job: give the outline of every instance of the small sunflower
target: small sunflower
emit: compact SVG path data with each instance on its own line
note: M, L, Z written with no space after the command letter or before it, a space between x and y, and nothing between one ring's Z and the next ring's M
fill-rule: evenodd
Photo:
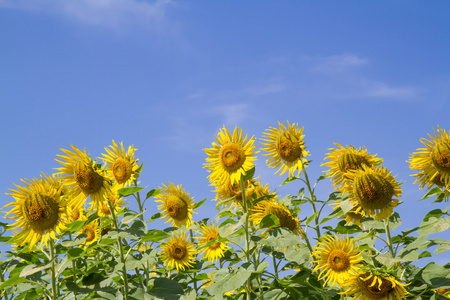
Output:
M330 160L327 162L322 164L321 166L327 166L330 168L327 172L332 179L332 185L341 192L346 180L345 175L348 171L353 170L361 169L363 164L369 167L379 166L383 160L375 155L370 155L365 147L356 149L352 146L348 146L344 147L337 143L333 143L339 148L329 148L332 152L325 154L327 155L324 160Z
M254 224L259 224L265 216L270 215L275 215L279 220L280 226L289 229L293 233L302 238L304 235L303 229L301 228L300 223L297 217L293 216L291 212L282 205L273 201L267 200L262 200L255 205L252 209L252 213L249 218Z
M205 260L205 257L208 261L213 262L224 256L224 252L228 247L225 242L217 242L205 248L200 251L200 252ZM202 236L196 238L198 241L199 246L205 245L210 241L218 238L219 236L218 228L217 223L212 223L214 224L204 225L200 227L199 231L195 231Z
M232 136L230 133L224 126L216 136L217 143L212 143L213 148L204 149L207 155L206 162L204 166L210 173L208 177L211 183L222 184L229 179L232 183L239 182L242 175L253 167L256 159L255 154L259 151L255 151L256 146L253 145L255 138L253 137L248 140L247 134L244 138L243 132L236 127L235 128Z
M316 259L313 263L318 263L313 270L313 272L320 270L319 280L326 277L325 284L334 285L336 281L340 284L344 283L350 276L352 274L358 270L358 263L363 260L358 246L357 246L352 238L333 235L328 235L318 242L312 254Z
M79 233L82 234L86 234L87 236L86 240L84 243L85 245L89 245L93 243L99 239L100 237L100 230L98 227L98 222L99 221L95 220L93 221L82 228Z
M179 271L193 266L193 262L194 256L196 252L193 245L188 241L184 232L182 233L176 232L174 235L166 240L165 244L162 245L161 254L161 258L163 262L165 262L168 268L173 269L174 267Z
M427 147L417 149L418 151L411 154L409 162L410 168L418 171L418 173L411 176L417 177L414 183L420 183L419 188L423 188L426 184L429 190L433 185L437 185L440 188L450 189L450 133L438 127L438 131L434 130L435 138L429 134L430 140L423 138L420 141Z
M343 191L349 193L349 197L354 203L356 202L361 206L361 210L367 215L381 220L390 216L394 207L398 206L399 200L392 197L400 197L401 191L399 184L391 174L385 167L378 167L370 168L364 165L362 169L352 170L347 173L348 180L348 184L344 187Z
M97 164L91 160L85 152L85 150L81 151L71 144L71 146L74 152L64 149L60 149L67 155L58 155L56 156L62 160L54 159L63 165L63 167L55 169L61 172L55 173L58 174L64 175L64 183L71 188L71 192L74 198L82 194L85 196L85 200L89 195L93 204L99 204L109 191L111 186L109 180L104 175L104 170L99 168Z
M270 157L266 161L269 167L274 168L279 168L275 173L280 172L280 176L284 174L287 170L290 177L294 176L295 171L298 170L299 175L303 167L303 165L306 161L305 157L309 155L304 145L304 135L302 135L303 127L299 129L298 124L293 123L292 126L287 120L288 128L279 122L279 128L272 128L266 130L269 132L263 132L264 137L261 144L266 147L261 149L269 153L262 155Z
M406 299L405 295L409 294L403 286L406 286L390 275L375 275L368 272L361 272L352 275L349 279L348 289L340 294L353 295L351 300L360 299L364 300L365 299L372 300L370 299L387 300L397 300Z
M125 202L124 198L120 197L118 191L120 187L120 185L116 184L114 184L111 189L109 193L107 193L107 197L100 202L96 208L98 215L102 217L103 216L110 216L111 214L108 202L111 204L114 209L114 213L117 213L122 210L124 205L130 203L126 202Z
M163 218L167 218L166 223L172 221L172 225L176 227L180 227L183 225L189 228L193 222L192 220L193 206L193 198L191 198L189 193L184 190L181 185L174 186L174 183L168 183L167 185L163 183L163 188L160 187L161 191L159 195L155 196L156 200L155 201L163 204L158 206L158 209L165 213Z
M222 184L212 184L217 187L215 191L216 193L216 199L221 201L219 205L228 199L233 198L228 209L232 209L235 207L242 210L242 193L241 189L240 182L232 182L229 178ZM245 194L247 202L251 201L253 195L256 187L253 180L249 180L245 182Z
M115 180L122 187L129 186L139 175L137 171L140 167L137 165L138 159L134 159L134 154L136 150L133 145L129 146L126 152L123 146L123 143L121 142L119 147L113 139L113 145L108 147L112 148L110 149L106 147L105 149L108 154L101 154L105 157L101 159L104 160L106 164L108 177Z
M56 233L60 234L67 229L68 219L66 207L73 203L61 196L61 190L55 187L46 180L50 177L45 176L39 180L35 178L32 180L21 180L26 186L21 186L14 184L19 190L12 190L6 195L11 195L16 201L3 206L3 209L12 205L12 210L6 213L7 216L12 214L12 216L4 218L17 220L12 224L10 229L16 232L15 240L18 246L28 243L30 251L34 245L40 242L40 248L43 244L47 247L49 239L56 240ZM17 232L15 229L21 229Z

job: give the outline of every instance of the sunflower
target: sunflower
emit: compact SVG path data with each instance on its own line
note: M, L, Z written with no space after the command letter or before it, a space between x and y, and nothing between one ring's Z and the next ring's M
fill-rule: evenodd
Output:
M7 219L16 219L15 223L11 224L10 230L20 229L20 231L15 231L16 235L14 241L19 246L29 243L30 251L34 245L40 242L40 248L43 244L47 247L49 239L56 240L56 233L60 234L67 229L68 219L66 207L72 204L71 199L62 197L60 189L56 188L48 181L47 175L39 180L35 178L33 180L21 179L25 186L21 186L14 184L19 190L12 190L6 195L11 195L16 201L3 206L3 209L12 205L12 209L6 213L7 216L11 214Z
M111 185L109 181L104 175L104 170L99 168L97 164L91 160L85 152L85 150L81 151L71 144L72 149L76 152L64 149L60 149L67 155L58 155L56 156L63 160L54 159L63 165L63 167L55 169L61 172L55 173L64 175L64 183L71 188L72 197L76 197L82 194L85 196L85 200L89 195L93 204L98 204L108 193Z
M345 219L346 223L344 224L347 226L352 225L356 225L363 229L366 227L362 225L361 221L366 215L364 211L361 206L357 202L353 202L353 208L349 211L338 218ZM333 207L333 211L334 210L342 207L341 206L342 201L338 200L339 201L334 201L329 205Z
M268 183L263 186L261 181L256 181L256 186L255 191L257 198L266 197L264 196L269 196L274 200L278 198L278 195L274 192L270 191Z
M173 269L174 267L179 271L193 266L193 262L194 256L196 252L193 245L188 241L184 232L182 233L176 232L172 237L168 238L160 251L162 261L165 262L168 268Z
M446 288L448 289L438 289L434 291L439 294L440 295L441 295L446 298L450 298L450 288Z
M405 289L403 284L393 277L389 275L376 275L369 272L359 272L350 277L347 291L341 293L341 294L354 295L352 300L359 299L365 299L372 300L370 299L389 300L397 300L406 299L405 295L410 294Z
M279 220L280 226L289 229L293 233L300 237L304 237L304 233L297 218L298 217L293 216L291 212L282 205L273 201L267 200L262 200L255 205L252 209L252 213L249 218L254 224L259 224L265 216L270 215L275 215Z
M121 185L115 184L111 188L110 192L107 193L107 197L101 201L95 209L96 209L99 216L110 216L111 212L108 203L109 202L114 209L114 213L116 213L123 209L123 206L130 203L126 202L125 202L124 198L120 197L118 193L120 186Z
M429 190L433 185L437 185L440 188L450 189L450 134L438 126L438 131L434 130L435 138L429 134L430 140L423 138L420 140L427 148L419 148L417 152L411 154L409 162L410 168L418 171L418 173L411 176L417 177L414 183L420 183L419 188L423 188L426 184Z
M193 203L192 205L193 200L187 192L183 189L181 185L176 186L172 183L167 184L163 184L163 188L160 187L161 193L154 198L159 199L155 202L163 203L157 207L165 214L163 218L167 218L166 223L172 221L172 225L176 227L180 227L183 225L187 227L190 227L192 223Z
M327 162L322 164L321 166L327 166L330 168L327 172L328 176L332 177L332 185L341 192L346 180L345 174L351 170L361 169L363 164L369 167L379 166L383 160L380 158L376 158L376 155L371 155L367 153L367 149L364 146L364 149L360 147L356 149L352 146L348 146L344 147L337 143L333 143L339 148L329 148L332 152L325 154L327 155L324 160L330 160Z
M133 145L129 146L126 152L121 141L120 145L120 149L114 140L112 140L113 145L108 147L112 148L110 149L106 147L105 149L108 154L101 154L105 157L100 159L105 161L107 169L107 176L112 179L115 179L118 184L122 187L129 186L139 175L137 171L140 167L137 165L138 159L134 159L134 154L136 150Z
M208 261L213 262L224 256L224 251L228 248L225 242L218 242L203 248L200 252L205 260L205 257ZM200 247L206 244L210 241L219 238L219 235L217 223L211 223L213 224L205 225L201 226L199 231L195 231L202 236L196 238Z
M394 199L393 197L400 197L401 191L399 184L391 174L385 167L380 167L370 168L365 165L363 165L362 169L352 170L347 173L348 180L348 184L344 187L343 191L349 193L349 199L361 206L361 210L366 215L380 219L384 219L390 216L394 207L398 205L399 201L398 199Z
M240 182L232 182L229 178L222 184L213 184L216 188L215 193L216 191L216 200L220 200L219 205L225 202L225 204L227 199L233 198L228 209L232 210L235 206L238 209L242 209L242 193L241 189ZM253 180L247 180L245 183L245 194L247 202L250 202L255 191L256 186Z
M95 242L96 241L100 238L100 231L98 227L98 222L99 221L95 220L93 221L82 228L79 233L82 234L86 234L87 236L86 240L84 243L85 245L89 245Z
M207 155L206 162L204 166L210 173L208 177L211 183L214 183L220 185L224 183L229 179L232 183L240 181L241 175L243 175L255 165L254 162L256 159L255 154L259 152L255 150L256 146L253 145L255 138L253 137L248 140L247 135L244 138L242 131L235 127L232 136L224 126L216 136L217 143L212 143L213 148L204 149Z
M336 281L340 284L344 283L350 276L352 274L358 270L358 263L363 260L359 248L355 243L353 239L347 236L343 237L339 233L339 236L335 235L328 235L316 244L319 246L314 247L314 252L311 254L317 259L313 262L317 264L313 270L313 272L320 270L319 280L326 277L325 284L334 285Z
M272 128L266 130L269 132L263 132L264 137L261 144L266 147L261 149L269 153L262 155L270 157L266 161L269 167L274 168L279 168L275 173L280 172L280 176L284 174L287 170L290 177L294 176L295 171L298 170L299 175L303 167L303 165L306 161L305 157L309 155L304 145L304 135L302 135L303 127L299 129L298 124L293 123L292 126L287 120L288 128L279 122L279 128Z

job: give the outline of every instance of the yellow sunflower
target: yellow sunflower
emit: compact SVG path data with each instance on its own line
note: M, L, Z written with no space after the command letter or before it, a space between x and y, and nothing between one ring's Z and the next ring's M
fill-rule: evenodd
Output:
M397 206L400 200L392 198L401 196L401 189L398 183L388 170L384 167L378 167L370 168L365 165L363 165L362 169L352 170L347 173L348 180L348 184L344 187L343 191L349 193L349 199L361 206L361 210L364 214L381 220L387 218L392 214L393 208Z
M85 245L89 245L93 243L99 239L100 237L100 230L98 227L98 222L99 221L95 220L93 221L82 228L79 233L82 234L86 234L87 236L86 240L84 243Z
M64 149L60 149L67 155L56 155L62 160L54 159L63 165L63 167L55 169L61 172L55 173L58 174L64 175L64 184L71 187L71 193L73 193L73 197L76 197L82 193L85 197L85 200L89 195L93 204L98 204L108 193L111 185L109 181L104 175L104 170L99 168L97 164L91 160L85 152L85 150L81 151L71 144L71 146L74 152Z
M403 286L406 286L390 275L375 275L368 272L359 272L359 273L352 275L349 279L348 289L340 294L353 295L352 300L359 299L363 300L365 299L369 300L373 299L384 300L397 300L406 299L405 295L409 294Z
M418 174L411 175L417 177L414 183L420 183L421 190L426 185L429 190L434 184L441 188L445 187L447 190L450 189L450 133L438 127L438 131L434 130L435 138L429 134L430 140L423 138L420 141L424 144L426 148L419 148L418 151L411 154L409 162L410 168L418 171Z
M441 295L446 298L450 298L450 288L446 288L448 289L438 289L434 291L439 294L440 295Z
M56 240L56 233L60 234L67 229L68 219L66 207L71 205L70 198L65 199L61 195L61 190L55 187L47 181L47 175L39 180L35 178L33 180L21 179L25 186L21 186L14 184L19 190L12 190L6 195L10 195L16 200L4 206L3 208L12 206L12 209L6 213L8 219L17 219L11 226L11 230L19 229L15 238L15 243L19 246L29 243L30 251L34 245L40 242L40 248L43 244L47 247L49 239Z
M327 162L322 164L321 166L328 166L330 169L326 171L332 179L332 185L341 192L346 180L345 175L349 170L361 169L363 164L369 167L379 166L383 160L375 155L370 155L365 147L356 149L352 146L348 146L344 147L337 143L333 143L339 148L329 148L332 152L325 154L327 155L324 160L330 160Z
M353 208L349 211L338 218L345 219L346 223L345 224L346 226L351 225L356 225L363 229L366 228L362 225L361 221L366 215L364 211L361 206L357 202L353 202ZM334 201L329 205L333 207L333 210L340 208L342 203L339 199L339 201Z
M119 147L113 139L113 145L108 147L112 148L110 149L106 147L105 149L108 154L102 154L105 158L102 158L106 164L108 177L115 180L122 187L129 186L139 175L137 171L140 167L137 165L138 159L134 159L134 154L136 150L133 145L129 146L126 152L123 146L123 143L121 142Z
M174 183L164 184L162 188L160 186L161 193L154 198L158 199L154 201L163 204L158 206L158 209L162 211L164 215L163 218L167 218L166 223L172 221L172 226L179 227L183 225L189 228L193 222L192 220L193 206L193 198L191 198L189 193L184 190L181 185L175 186Z
M205 257L208 261L213 262L224 256L224 252L228 247L225 242L218 242L203 248L200 252L205 260ZM200 227L199 231L195 231L202 236L198 237L195 237L198 241L199 246L205 245L210 241L219 238L219 235L217 223L213 223L208 225L204 225Z
M240 182L240 177L253 167L256 159L255 154L259 151L255 151L256 146L253 145L255 138L253 137L248 140L248 135L244 136L241 129L240 131L236 126L231 136L230 132L224 126L216 136L217 143L212 143L213 148L204 149L207 155L206 162L204 166L210 173L208 177L211 183L214 183L218 185L222 184L229 179L232 183L236 182Z
M166 264L169 269L173 269L174 267L179 271L193 266L193 262L194 256L196 252L193 245L188 241L184 232L182 233L176 232L173 236L167 239L165 243L161 247L161 257L162 261Z
M222 184L212 184L217 188L215 189L216 195L216 199L221 201L219 205L228 199L233 198L228 209L232 209L235 207L242 210L242 193L241 189L240 182L232 182L229 178ZM247 201L251 200L254 193L256 187L252 179L245 182L245 194Z
M266 147L261 149L269 153L262 155L270 157L266 161L269 167L274 168L279 168L275 173L280 172L280 176L284 174L287 170L290 177L294 176L295 171L298 170L299 176L302 169L303 169L303 165L306 161L305 157L309 155L304 145L304 135L302 135L303 127L299 129L298 124L293 123L292 126L287 120L288 128L279 122L279 128L272 128L266 130L269 132L263 132L264 137L261 144Z
M111 203L111 204L114 209L114 213L117 213L122 210L124 205L129 203L124 201L126 200L125 199L119 196L118 191L120 189L120 185L116 184L114 184L111 189L109 193L107 193L107 197L101 201L95 209L97 212L99 216L110 216L111 214L109 206L107 202Z
M270 215L275 215L279 220L280 226L289 229L293 233L300 237L304 237L304 232L300 225L298 218L292 215L290 211L280 204L270 200L262 200L255 205L252 209L252 213L249 218L254 224L259 224L265 216ZM273 229L272 227L268 229Z
M339 236L335 235L329 235L321 239L317 244L318 246L314 247L314 252L311 254L317 259L313 262L317 264L313 270L313 272L320 270L319 279L325 278L325 284L333 285L337 282L342 285L352 274L358 270L358 264L363 260L359 248L356 244L353 239L347 236L343 237L339 233Z
M270 191L268 183L263 186L261 181L256 181L256 186L255 191L257 198L259 198L265 196L272 196L271 200L275 200L280 197L274 192Z

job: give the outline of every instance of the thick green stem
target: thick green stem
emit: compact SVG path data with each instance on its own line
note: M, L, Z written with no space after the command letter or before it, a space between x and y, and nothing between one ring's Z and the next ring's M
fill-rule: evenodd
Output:
M391 237L390 233L389 224L389 219L385 218L387 219L382 220L384 221L385 230L387 239L387 243L390 253L393 258L395 258L395 254L393 249Z
M315 215L317 212L316 207L314 201L314 193L310 183L309 178L307 174L306 170L303 166L302 170L304 174L305 178L305 182L307 186L310 196L310 202L312 206L313 212ZM317 234L317 238L320 238L321 234L320 232L319 219L319 215L318 213L315 217L315 229Z
M194 281L193 285L194 283L194 288L197 293L198 285L197 287L197 282L195 278L197 276L197 272L194 272L193 277L194 275L193 279ZM193 231L191 228L189 232L190 232L191 243L194 244L194 236Z
M55 300L57 299L57 284L56 279L55 260L55 254L54 243L52 239L50 239L50 257L52 262L51 265L52 284L52 299Z
M240 179L240 183L242 198L242 204L245 216L244 222L245 240L245 247L244 251L246 256L246 262L250 264L250 259L249 238L248 210L249 211L247 204L245 192L245 183L242 177ZM251 286L250 279L247 279L246 288L246 300L250 300L250 288Z

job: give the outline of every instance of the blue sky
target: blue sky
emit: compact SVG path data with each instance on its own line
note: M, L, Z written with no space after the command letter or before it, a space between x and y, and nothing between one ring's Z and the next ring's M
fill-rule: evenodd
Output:
M307 171L314 179L327 169L319 166L334 141L343 145L366 146L371 154L384 158L384 164L403 184L403 203L397 209L403 220L402 230L418 225L427 210L446 207L445 203L429 205L430 201L417 202L424 193L415 186L406 160L421 144L419 140L439 125L449 131L450 89L450 25L448 1L290 1L179 1L91 0L68 1L52 0L0 0L0 133L2 137L0 187L4 194L23 178L34 178L42 172L51 173L59 166L55 159L61 148L69 148L69 143L88 150L94 158L100 156L113 139L138 148L136 155L144 164L141 185L155 188L166 182L181 184L197 201L215 198L206 177L204 148L211 147L215 135L223 125L230 129L237 125L251 136L260 137L264 130L287 120L304 126L305 143L313 161ZM262 181L267 182L282 195L298 193L299 185L278 186L284 179L265 166L264 158L259 156L256 171ZM208 203L198 211L197 220L211 216L214 203ZM318 196L325 197L333 190L327 180L319 186ZM0 200L3 205L13 200L5 194ZM156 213L156 203L149 203L147 210Z

